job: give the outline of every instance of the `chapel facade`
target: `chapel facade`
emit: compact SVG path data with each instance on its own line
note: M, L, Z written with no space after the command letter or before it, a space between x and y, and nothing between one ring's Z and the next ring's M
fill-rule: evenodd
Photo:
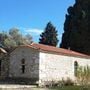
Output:
M75 81L76 77L75 78L76 74L76 71L78 66L88 66L86 65L90 66L90 56L86 55L76 52L69 50L64 49L51 46L39 44L32 43L31 45L23 45L18 47L10 54L10 58L9 73L9 77L16 78L27 78L31 80L35 80L33 81L38 82L39 85L44 84L46 83L44 82L51 81L60 81L60 80L69 78L74 81Z

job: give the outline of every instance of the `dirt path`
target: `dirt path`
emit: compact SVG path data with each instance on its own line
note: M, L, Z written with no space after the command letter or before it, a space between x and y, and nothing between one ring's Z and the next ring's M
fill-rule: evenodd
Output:
M31 85L0 85L0 90L48 90L50 89L42 88L38 88L34 85L35 86Z

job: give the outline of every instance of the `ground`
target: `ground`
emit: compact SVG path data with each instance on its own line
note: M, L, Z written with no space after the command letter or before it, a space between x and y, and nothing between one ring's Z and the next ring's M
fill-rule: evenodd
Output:
M82 90L81 88L83 87L77 86L69 86L58 88L50 88L52 89L44 88L37 88L36 86L26 85L0 85L0 89L1 88L0 90ZM90 86L88 89L83 89L84 90L90 90Z

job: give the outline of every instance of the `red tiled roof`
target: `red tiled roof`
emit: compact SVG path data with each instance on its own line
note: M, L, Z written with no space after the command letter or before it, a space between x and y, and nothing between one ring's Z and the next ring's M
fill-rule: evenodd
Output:
M61 48L59 48L51 46L40 44L32 43L31 45L27 45L27 47L28 47L40 50L41 51L50 52L59 54L63 55L72 56L82 57L86 58L90 58L90 56L80 53L73 51Z

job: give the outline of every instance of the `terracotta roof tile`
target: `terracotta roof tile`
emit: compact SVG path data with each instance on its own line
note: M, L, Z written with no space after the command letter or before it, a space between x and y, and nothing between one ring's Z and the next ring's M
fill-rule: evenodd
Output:
M90 58L90 56L77 52L74 51L61 48L59 48L51 46L40 44L33 43L30 45L24 45L31 48L37 49L41 51L52 52L53 53L62 54L60 55L64 54L62 55L73 56L86 58Z

